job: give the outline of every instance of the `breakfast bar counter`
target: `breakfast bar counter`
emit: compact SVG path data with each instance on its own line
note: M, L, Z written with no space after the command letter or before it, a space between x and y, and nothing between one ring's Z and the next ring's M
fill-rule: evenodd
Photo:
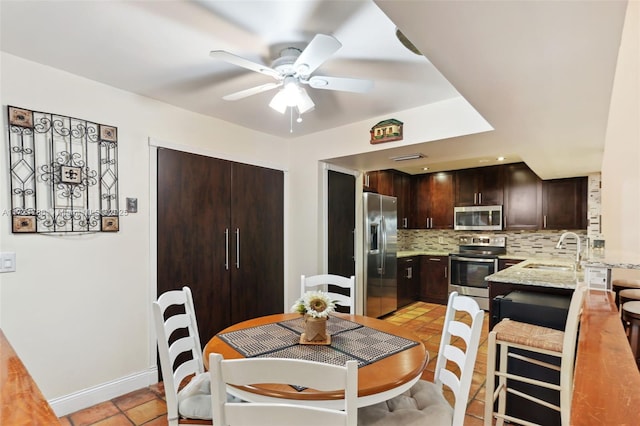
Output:
M574 391L571 409L571 426L601 425L640 425L640 391L640 375L627 340L614 299L613 293L595 290L590 290L585 297L583 312L581 320L575 367Z
M0 425L53 425L60 424L57 417L7 339L0 329L0 396L2 400L0 410Z

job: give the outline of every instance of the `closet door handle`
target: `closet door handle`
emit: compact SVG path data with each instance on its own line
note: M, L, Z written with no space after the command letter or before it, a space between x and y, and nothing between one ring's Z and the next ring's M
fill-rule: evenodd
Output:
M224 234L225 232L225 269L229 271L229 230L230 229L226 228Z
M240 246L239 248L240 242L240 233L239 228L236 228L236 232L235 230L236 236L236 268L239 269L240 262L239 258L240 254Z

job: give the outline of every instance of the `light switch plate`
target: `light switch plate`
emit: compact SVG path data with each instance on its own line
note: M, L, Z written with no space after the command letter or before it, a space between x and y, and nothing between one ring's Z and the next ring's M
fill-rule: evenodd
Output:
M126 198L127 212L130 213L136 213L137 211L137 202L138 202L137 198Z
M0 255L0 273L11 272L16 272L16 252L2 252Z

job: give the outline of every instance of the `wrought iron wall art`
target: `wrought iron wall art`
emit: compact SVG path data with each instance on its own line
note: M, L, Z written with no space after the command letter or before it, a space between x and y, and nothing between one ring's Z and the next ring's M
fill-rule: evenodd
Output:
M91 232L95 231L112 232L119 230L117 155L117 128L81 119L9 106L8 110L11 195L12 209L12 233Z

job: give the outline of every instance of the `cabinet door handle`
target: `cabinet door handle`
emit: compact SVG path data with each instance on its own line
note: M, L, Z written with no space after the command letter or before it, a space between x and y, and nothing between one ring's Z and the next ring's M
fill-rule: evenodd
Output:
M482 194L480 193L478 193L478 204L482 204Z
M543 228L547 229L545 228L547 228L547 217L545 214L543 217Z
M444 271L444 278L448 278L448 267L445 266Z
M407 269L406 267L407 273L406 278L409 279L413 278L412 277L412 267L408 267Z
M477 193L474 192L474 205L477 204L478 204L477 199Z
M229 270L229 230L230 229L226 228L224 233L225 235L225 270Z
M438 258L429 258L429 261L436 261L440 262L442 260Z
M404 228L408 228L408 218L403 218L403 226Z
M239 228L236 228L236 268L239 269L240 262L239 258L240 250L239 244L240 246L240 233Z

